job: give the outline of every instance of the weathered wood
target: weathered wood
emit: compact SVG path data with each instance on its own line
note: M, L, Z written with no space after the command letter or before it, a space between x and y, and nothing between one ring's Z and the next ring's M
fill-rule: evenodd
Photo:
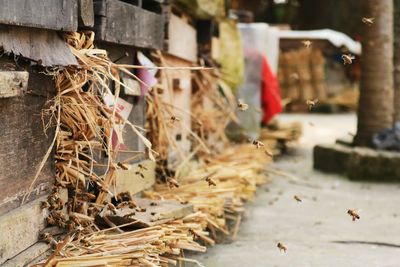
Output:
M0 186L1 190L0 199L0 215L14 208L19 206L21 198L31 183L34 175L38 166L46 152L53 137L53 133L52 129L48 130L46 136L42 127L41 115L41 111L47 100L51 98L54 94L54 83L51 76L42 74L37 70L20 63L21 68L28 70L30 75L28 83L29 93L23 95L18 97L6 98L0 98L0 180ZM32 193L32 200L45 192L54 182L54 158L52 155L46 163ZM10 71L16 68L14 61L0 58L0 71Z
M48 66L59 65L63 66L72 65L78 65L76 59L68 47L65 41L61 39L57 32L48 30L38 29L33 30L29 28L3 25L0 25L0 45L6 53L12 53L15 55L30 59L37 62L39 65Z
M138 221L137 226L142 227L148 227L158 225L170 221L182 218L194 212L192 204L182 204L176 201L169 200L167 201L165 200L161 201L146 199L138 198L134 198L133 201L138 205L138 209L134 209L127 207L123 207L122 209L118 210L116 215L107 215L107 218L117 225L129 223L134 221Z
M122 192L128 192L132 195L142 191L151 187L155 182L155 163L149 160L145 160L135 164L129 165L129 170L116 170L116 184L115 188L111 188L111 192L112 190L115 195ZM139 169L139 163L147 169ZM143 176L142 178L141 173Z
M78 21L77 10L78 12L77 0L0 0L0 23L4 24L39 28L68 31L77 31Z
M27 89L29 74L27 71L0 71L0 98L12 97L20 95Z
M5 262L2 266L3 267L20 267L31 266L32 261L39 257L40 257L48 252L50 248L50 245L44 242L38 242L20 253L11 259Z
M84 27L93 27L94 25L94 7L93 0L79 0L79 26Z
M46 224L45 218L48 216L48 211L40 207L41 201L46 201L47 196L44 196L1 216L0 217L0 264L1 264L15 256L37 242L39 238L40 231L45 228ZM60 193L60 198L65 202L67 199L67 190L62 190Z
M187 69L176 69L174 70L163 70L168 75L161 75L162 79L163 88L168 88L170 89L163 92L163 100L167 103L174 107L174 115L180 118L180 126L171 129L173 138L175 138L178 148L185 156L189 155L191 147L191 142L189 139L189 133L188 131L191 127L191 118L190 114L191 106L192 78L191 71ZM178 57L163 53L163 59L166 66L183 67L183 68L192 66L191 62L182 59ZM176 148L170 147L168 154L168 160L171 164L179 159L179 155Z
M139 7L123 2L116 0L103 0L95 2L95 30L97 39L108 42L133 46L147 48L161 49L163 45L164 32L163 29L163 16L143 9Z
M171 13L169 20L168 31L168 52L171 54L193 62L197 62L197 38L196 29L182 19L178 17Z

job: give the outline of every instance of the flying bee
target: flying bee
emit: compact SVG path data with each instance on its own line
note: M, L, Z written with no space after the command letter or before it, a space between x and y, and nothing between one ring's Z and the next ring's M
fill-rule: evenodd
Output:
M279 250L284 252L285 254L287 250L287 247L280 242L278 242L277 246L279 249Z
M343 54L342 56L343 64L345 65L349 64L349 65L353 63L353 61L355 58L353 55L349 54Z
M143 173L139 171L136 171L135 174L140 176L140 177L144 179L145 177Z
M158 203L154 202L152 202L151 201L150 206L158 206Z
M259 147L264 147L265 146L264 143L260 142L262 141L256 140L254 140L253 139L252 144L256 146L257 149L261 148Z
M178 117L173 115L173 116L170 117L170 119L171 123L178 122L180 122L182 120Z
M180 186L178 181L175 179L171 177L169 177L168 179L167 177L167 182L177 188Z
M307 99L306 104L308 107L310 111L316 104L317 104L319 100L317 99L313 99L315 100L308 100Z
M210 186L208 187L215 186L217 185L215 181L210 177L212 176L208 176L204 179L208 182L208 186Z
M145 165L139 164L138 163L138 167L141 171L148 170L147 167L143 166Z
M237 106L240 111L246 111L249 107L249 105L245 103L244 103L242 99L238 99L238 101Z
M299 196L295 195L294 196L293 198L298 202L302 202L302 200Z
M312 44L313 43L309 40L303 40L302 43L306 48L309 48Z
M349 209L347 212L352 218L352 221L355 221L357 218L357 220L361 218L360 217L356 210Z
M362 22L368 26L372 26L374 22L374 18L370 17L372 18L363 17L362 20Z

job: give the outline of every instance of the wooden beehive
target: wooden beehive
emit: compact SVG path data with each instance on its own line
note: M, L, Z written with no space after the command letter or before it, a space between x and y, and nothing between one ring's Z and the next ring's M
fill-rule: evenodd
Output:
M155 5L159 5L158 13L144 9L140 6L134 5L132 1L106 0L94 0L95 24L94 28L97 40L113 43L127 45L144 48L162 49L164 40L164 17L162 13L162 4L157 1L153 1Z

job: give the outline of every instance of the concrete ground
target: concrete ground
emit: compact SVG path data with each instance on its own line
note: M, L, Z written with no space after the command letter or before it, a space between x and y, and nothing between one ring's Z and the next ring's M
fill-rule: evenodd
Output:
M254 202L247 205L246 218L243 222L236 241L228 244L220 244L208 249L207 254L196 254L193 258L210 267L234 266L287 267L331 266L338 267L395 267L400 266L400 185L352 182L343 177L312 171L312 147L318 143L332 143L337 138L355 132L357 118L352 114L344 115L283 115L279 118L286 121L299 120L303 122L304 134L298 145L291 154L280 159L271 166L292 175L285 177L274 175L271 182L260 188ZM359 209L360 220L353 222L347 212L349 208ZM276 246L277 242L281 242L288 247L287 253L280 252ZM296 194L304 200L299 204L292 198Z

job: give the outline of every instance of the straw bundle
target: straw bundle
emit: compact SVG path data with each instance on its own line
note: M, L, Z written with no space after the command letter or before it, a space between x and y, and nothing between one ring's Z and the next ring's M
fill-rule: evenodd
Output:
M208 226L213 234L218 230L226 234L230 234L227 226L226 219L233 219L238 215L244 211L244 202L252 199L258 185L265 183L267 179L264 173L266 165L271 159L266 155L264 150L260 149L256 149L253 145L242 145L227 149L224 153L212 158L204 158L204 163L197 166L187 174L177 178L179 184L179 188L173 188L169 185L163 184L159 184L155 185L154 191L147 191L143 193L145 197L156 199L172 199L193 204L196 211L200 211L207 215Z
M176 265L178 260L188 260L181 257L183 250L187 250L205 252L206 248L193 240L196 238L200 238L206 241L213 242L207 237L208 233L203 230L206 226L205 216L199 212L188 216L182 219L158 226L150 227L142 229L123 232L117 232L112 228L87 234L83 234L79 231L75 233L74 240L66 243L59 251L59 256L50 257L46 263L37 264L37 266L128 266L168 266L170 263Z

